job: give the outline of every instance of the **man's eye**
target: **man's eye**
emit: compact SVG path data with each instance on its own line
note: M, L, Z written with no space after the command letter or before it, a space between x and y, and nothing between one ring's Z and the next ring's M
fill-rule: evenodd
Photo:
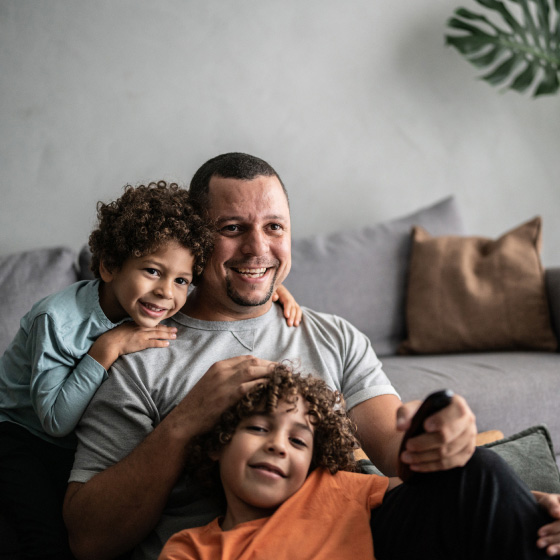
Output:
M274 224L270 224L270 226L269 226L272 231L282 231L283 229L283 228L281 224L273 223Z
M224 226L221 230L222 232L229 233L235 233L240 231L240 229L239 225L235 224L231 224Z

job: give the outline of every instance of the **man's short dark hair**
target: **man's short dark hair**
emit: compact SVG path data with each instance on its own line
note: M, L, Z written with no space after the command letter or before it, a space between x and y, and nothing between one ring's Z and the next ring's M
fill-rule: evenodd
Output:
M190 184L189 191L191 203L195 204L200 211L207 211L209 204L209 184L212 177L217 176L224 178L230 178L249 181L254 179L259 176L272 176L277 178L288 200L288 195L282 180L272 166L265 161L255 156L243 153L234 152L219 155L209 160L200 167L194 175Z

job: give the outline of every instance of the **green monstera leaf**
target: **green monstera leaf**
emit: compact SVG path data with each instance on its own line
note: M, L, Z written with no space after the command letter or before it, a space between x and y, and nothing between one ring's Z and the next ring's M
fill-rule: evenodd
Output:
M495 0L474 0L489 11L489 18L465 8L458 8L447 24L454 33L446 35L446 44L454 47L470 62L477 67L487 71L481 78L493 85L501 85L519 92L524 92L534 85L533 96L556 93L560 87L560 0L509 0L505 1Z

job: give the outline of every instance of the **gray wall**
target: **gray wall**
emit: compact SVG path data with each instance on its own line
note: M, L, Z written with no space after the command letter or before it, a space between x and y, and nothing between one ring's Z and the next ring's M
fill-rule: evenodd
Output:
M470 232L494 237L539 213L544 219L543 263L560 266L560 96L536 99L501 92L476 79L477 72L452 49L444 47L445 22L458 5L476 6L472 0L398 2L385 0L0 0L0 166L1 172L0 255L41 246L68 245L77 249L84 243L94 222L96 201L118 197L124 184L163 178L187 184L199 164L222 151L246 151L265 158L277 168L291 194L295 236L357 227L396 217L453 193L457 196Z

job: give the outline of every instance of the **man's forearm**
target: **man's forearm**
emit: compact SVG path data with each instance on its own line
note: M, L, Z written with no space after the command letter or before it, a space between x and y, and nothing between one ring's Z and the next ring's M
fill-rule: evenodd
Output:
M185 447L188 440L183 425L180 430L172 412L132 453L118 463L95 476L85 484L71 483L68 489L64 506L64 516L68 529L71 548L76 557L82 560L100 560L112 558L132 548L144 539L155 526L159 520L170 493L183 468L185 457Z
M363 402L356 406L350 411L350 416L358 426L358 436L366 453L375 466L387 476L397 476L397 460L402 434L396 431L396 413L402 402L394 395L382 395Z

